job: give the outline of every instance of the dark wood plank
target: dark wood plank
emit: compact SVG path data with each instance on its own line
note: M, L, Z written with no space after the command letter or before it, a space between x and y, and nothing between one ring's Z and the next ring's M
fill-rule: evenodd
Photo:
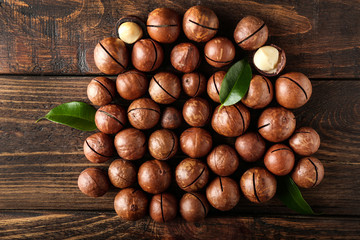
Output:
M2 28L0 35L0 74L98 74L93 59L93 48L99 40L112 34L115 23L121 16L128 14L137 15L145 19L148 13L158 7L172 7L182 14L191 6L198 3L182 0L160 1L105 1L93 0L84 2L79 0L67 1L17 1L7 0L2 2L0 9L0 24ZM274 43L280 46L286 51L288 59L287 71L301 71L313 78L360 78L359 68L360 56L359 46L360 38L360 27L357 21L360 15L359 0L353 1L338 1L334 0L318 1L307 0L303 1L223 1L207 0L200 3L213 9L219 16L222 28L219 35L225 35L232 39L232 32L241 17L251 14L263 18L269 26L272 37L268 43Z
M298 216L278 217L245 216L217 218L208 218L204 221L199 223L187 223L179 217L173 221L166 224L159 224L154 222L149 218L144 219L136 222L122 221L115 213L103 212L79 212L75 211L67 212L47 212L41 211L9 212L0 213L0 239L7 239L121 239L241 239L352 239L360 239L360 218L338 217L329 218L321 217L302 217Z
M52 108L61 103L75 100L86 101L86 86L91 78L87 77L0 77L0 209L63 209L86 210L113 210L113 198L118 190L113 189L103 197L96 199L90 198L82 194L77 188L77 176L84 168L95 165L87 161L83 155L82 146L84 139L92 133L78 131L65 126L46 121L35 123L35 120L44 115ZM322 139L321 148L315 156L322 160L325 166L325 179L317 188L302 191L304 196L317 212L333 215L347 215L360 216L360 184L358 176L360 172L359 156L360 152L360 81L313 81L313 95L308 104L296 111L298 126L310 125L318 131ZM293 213L281 204L279 200L275 199L265 205L257 205L249 203L243 196L238 206L232 211L223 213L216 211L211 212L211 216L224 216L255 213L264 214ZM239 180L241 172L245 171L248 165L242 164L239 171L234 175L234 179ZM180 155L170 163L175 166L184 156ZM105 169L111 162L98 165ZM175 188L178 196L183 193Z

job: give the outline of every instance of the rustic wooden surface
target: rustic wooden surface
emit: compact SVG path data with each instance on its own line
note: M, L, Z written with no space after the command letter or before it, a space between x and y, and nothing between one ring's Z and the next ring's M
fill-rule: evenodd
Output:
M59 0L55 1L5 0L0 0L0 23L2 30L0 45L0 73L21 74L95 74L99 73L94 64L92 52L95 45L101 39L112 34L115 23L120 17L129 13L146 19L147 14L155 8L160 6L173 8L183 14L188 8L196 4L204 4L215 10L220 19L220 24L225 27L220 31L230 36L238 21L245 15L253 14L263 18L269 26L271 35L270 40L280 46L286 51L288 60L287 71L297 70L308 74L312 77L321 78L333 77L340 78L360 78L358 63L360 56L359 45L360 39L359 10L360 0L289 1L273 0L258 1L220 1L216 0L198 1L173 0L137 1L124 0L110 1L90 0L86 1L74 0L69 1Z
M360 63L360 27L358 23L360 15L360 1L343 0L303 1L183 1L98 1L62 1L0 0L0 191L0 239L101 239L105 238L138 239L322 239L360 239ZM269 26L272 35L269 41L275 43L285 49L288 59L286 71L300 71L311 77L313 85L313 96L305 106L295 111L299 126L311 126L319 132L322 141L320 149L315 156L323 161L325 168L325 178L317 188L302 191L304 197L320 216L300 216L285 207L276 199L261 205L255 205L242 198L238 206L231 212L221 212L212 210L205 222L190 224L178 218L169 224L156 224L149 218L136 222L120 221L113 209L113 199L118 190L113 188L104 197L95 199L84 196L77 188L77 176L84 168L95 165L88 162L83 155L82 142L90 134L46 121L34 122L56 105L71 101L87 101L86 96L86 87L92 76L99 73L94 65L92 51L98 40L112 34L114 24L119 17L130 13L145 18L148 12L159 6L171 7L182 13L189 7L200 3L213 8L218 15L222 26L229 26L220 33L230 36L238 20L244 15L253 14L265 19ZM241 176L239 172L232 177L238 181ZM111 162L98 165L105 169ZM246 170L247 165L241 165L240 172ZM183 156L174 159L174 164Z

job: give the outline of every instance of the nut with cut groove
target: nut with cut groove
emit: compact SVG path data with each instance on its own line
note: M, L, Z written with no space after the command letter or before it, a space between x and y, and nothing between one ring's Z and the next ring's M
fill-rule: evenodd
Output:
M246 171L242 176L240 182L240 186L242 191L246 198L252 202L257 203L262 203L268 201L273 198L276 192L277 186L277 182L275 177L267 170L261 167L255 167Z

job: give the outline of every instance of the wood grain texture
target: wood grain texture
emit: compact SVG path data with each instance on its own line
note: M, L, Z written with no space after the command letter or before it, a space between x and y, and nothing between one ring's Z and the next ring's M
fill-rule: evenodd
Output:
M86 101L86 86L92 77L30 77L2 76L0 82L0 209L62 209L85 210L113 210L113 200L118 190L113 188L103 197L95 199L83 195L77 188L77 177L84 168L97 165L87 161L83 155L82 148L83 140L92 133L78 131L65 126L46 121L35 123L36 119L41 117L58 104L70 101ZM360 148L360 81L313 81L313 96L305 106L294 112L297 118L298 126L312 126L318 131L322 140L320 149L315 156L323 161L325 168L325 177L322 183L314 189L302 190L304 197L316 211L331 215L343 215L360 216L360 183L357 177L360 173L360 164L359 160ZM282 205L280 201L275 199L268 203L261 205L254 205L242 197L240 202L234 210L230 212L211 211L210 216L238 216L242 214L292 214L293 212ZM242 163L239 170L232 177L238 181L241 175L250 165ZM179 154L169 163L174 166L186 156ZM233 144L232 140L214 136L215 142L220 143L224 141ZM184 193L177 189L174 182L175 195L180 196ZM106 169L111 161L96 166ZM151 159L148 154L145 159ZM253 120L252 125L257 125ZM143 161L137 161L138 165Z
M93 49L97 42L103 38L113 34L115 22L122 16L129 14L137 15L145 20L148 13L158 7L170 7L182 14L190 7L197 4L203 4L213 9L219 17L222 27L218 35L225 35L232 39L232 33L238 21L245 15L254 15L264 19L269 26L271 35L269 42L279 45L287 52L287 71L300 71L314 78L360 78L359 66L360 58L359 44L360 40L360 27L358 23L358 18L360 14L359 1L337 1L333 0L319 1L269 1L217 1L213 0L199 1L172 0L168 1L131 1L127 0L107 1L94 0L84 1L76 0L66 1L60 0L54 1L0 0L0 24L2 28L0 36L0 74L59 74L63 75L96 74L100 73L94 65L93 54ZM238 47L239 56L244 54Z
M178 217L173 221L166 224L159 224L154 222L148 217L142 220L134 222L126 221L122 221L115 213L107 212L99 212L59 211L55 212L43 211L33 211L17 212L5 211L0 214L0 239L7 239L225 239L229 240L234 239L315 239L360 239L360 218L335 217L331 218L317 217L318 218L296 216L278 217L245 216L217 218L208 218L204 221L199 223L187 223Z

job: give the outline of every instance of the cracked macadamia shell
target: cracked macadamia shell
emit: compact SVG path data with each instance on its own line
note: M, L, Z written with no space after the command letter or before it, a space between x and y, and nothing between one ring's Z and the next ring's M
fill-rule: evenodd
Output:
M219 134L228 137L236 137L240 135L245 133L250 124L250 111L240 102L230 106L224 106L219 110L220 106L216 107L213 114L211 122L212 128Z
M305 157L301 159L300 159L295 167L293 172L291 176L295 183L300 187L305 188L309 188L317 186L322 180L324 176L324 169L323 165L320 161L320 160L314 157Z
M114 208L118 216L123 219L129 221L135 221L145 217L148 211L148 199L146 195L143 191L137 189L131 188L125 188L118 193L115 198L114 203Z
M295 161L295 157L294 154L291 149L287 146L283 144L276 144L274 145L268 149L264 157L264 163L267 169L272 173L279 176L283 176L288 174L289 173L290 173L294 166Z
M184 103L183 108L183 112L182 110L184 120L191 126L196 127L201 127L208 123L211 116L211 109L210 105L208 101L202 98L197 97L195 98L191 98Z
M248 132L238 137L237 138L235 144L235 148L242 159L247 162L254 162L261 159L262 158L264 154L266 149L266 145L264 140L259 133L252 132Z
M173 157L176 153L178 149L178 140L176 135L172 131L165 129L159 129L161 130L157 130L151 134L148 141L148 145L149 151L152 157L159 160L167 160Z
M260 109L266 107L272 101L274 93L273 87L271 81L265 77L264 77L260 75L256 75L251 79L250 84L248 91L245 96L241 100L244 105L250 108L256 109Z
M228 211L235 207L238 203L240 199L240 193L239 186L236 181L228 177L217 177L207 186L206 191L206 196L210 204L215 208L222 211Z
M146 138L144 133L137 129L133 128L129 128L119 132L115 137L114 143L118 154L120 157L126 160L135 160L139 159L143 157L146 151Z
M207 167L206 164L199 160L198 159L186 158L180 162L176 168L175 173L175 175L176 181L178 185L182 190L190 192L194 192L199 190L203 188L207 184L209 176L209 172Z
M204 129L200 128L193 127L186 130L181 134L180 139L180 146L182 151L186 154L192 158L198 158L206 156L210 151L212 147L212 138L209 132Z
M198 5L199 6L194 6L188 9L185 13L183 19L183 30L188 39L197 42L206 42L215 36L218 30L219 26L219 21L215 13L210 9L206 7Z
M319 135L313 128L309 127L302 127L294 131L293 135L289 140L289 144L290 146L294 151L296 153L303 156L309 156L315 153L319 149L320 145L320 139Z
M295 129L296 125L296 120L294 115L291 111L281 107L271 107L264 110L261 114L258 120L258 131L262 137L271 142L281 142L289 138L293 133Z
M242 191L246 198L252 202L257 203L262 203L268 201L273 198L276 192L277 186L277 182L275 177L267 170L261 167L255 167L246 171L242 176L240 182L240 186Z
M110 165L108 169L108 174L110 181L112 185L118 188L124 188L129 187L135 183L137 179L137 170L135 166L129 161L127 161L122 159L118 159L113 161Z
M268 38L268 28L264 22L264 21L256 17L252 16L246 16L240 20L235 29L234 33L234 37L235 41L242 49L251 51L259 48L264 45Z
M155 74L151 80L149 86L149 90L148 90L151 97L154 101L160 104L169 104L174 102L179 98L181 91L181 86L180 79L175 75L171 73L165 72L162 72Z
M78 187L82 193L91 197L99 197L103 195L108 191L109 187L109 181L108 177L105 172L98 168L88 168L81 172L78 178Z
M210 169L216 174L220 176L228 176L234 173L237 169L239 165L239 159L237 155L235 150L231 147L227 145L219 145L213 149L207 157L207 163Z
M146 27L144 22L139 17L131 15L127 15L122 17L117 21L115 26L116 34L119 38L125 42L125 43L130 45L133 44L143 37L143 36L146 31Z
M141 130L153 128L158 122L160 118L160 108L152 99L148 98L139 98L141 99L134 100L130 105L127 112L128 119L131 125L136 128Z
M311 82L304 74L297 72L292 72L280 76L275 83L275 87L276 99L279 104L286 108L295 109L300 107L307 103L310 98L312 94L312 86Z
M220 95L219 97L222 82L226 74L226 72L224 71L217 71L219 72L215 72L208 80L207 85L207 92L210 98L215 102L220 103Z
M270 77L276 76L285 68L286 62L286 55L284 50L277 46L273 44L270 45L261 47L254 53L253 58L253 64L255 69L262 75Z
M169 165L164 161L154 160L150 160L143 163L140 167L138 173L138 183L142 189L146 192L153 194L157 194L166 191L169 187L171 183L171 169Z

